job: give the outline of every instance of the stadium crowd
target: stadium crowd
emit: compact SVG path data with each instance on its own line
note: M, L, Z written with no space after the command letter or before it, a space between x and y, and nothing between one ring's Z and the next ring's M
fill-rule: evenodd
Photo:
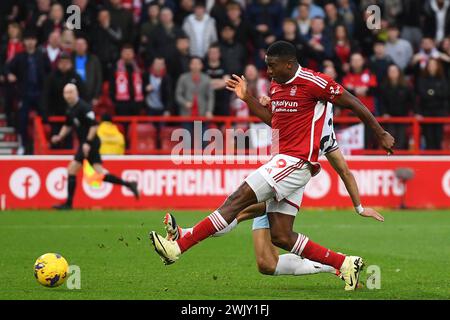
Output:
M34 110L46 120L49 116L64 115L66 107L61 90L67 82L76 84L82 97L91 103L100 114L125 115L198 115L210 117L217 115L249 116L249 111L244 103L231 95L225 88L225 81L232 73L245 75L254 94L258 97L267 93L269 82L265 74L264 54L267 47L276 40L290 41L298 48L298 59L302 66L327 73L335 78L360 99L376 116L395 117L400 116L435 117L448 116L450 95L450 0L233 0L201 1L177 0L1 0L0 5L0 69L1 103L4 107L8 124L16 127L20 137L21 153L31 153L28 125L30 112ZM424 147L428 149L440 149L443 138L443 124L423 125ZM385 125L397 140L396 148L408 150L407 124ZM66 12L69 5L78 5L81 13L81 25L73 30L67 26L73 22L72 11ZM380 26L371 27L373 18L365 9L374 3L381 9ZM52 133L59 132L60 125L52 124ZM336 109L336 115L347 115L346 110ZM70 138L62 147L71 146ZM366 146L372 148L370 139Z

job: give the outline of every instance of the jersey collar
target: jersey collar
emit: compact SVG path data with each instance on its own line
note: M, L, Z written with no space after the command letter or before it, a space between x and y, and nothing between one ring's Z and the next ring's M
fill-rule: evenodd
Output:
M301 69L302 69L300 65L299 65L297 70L294 76L289 80L284 83L285 84L289 84L295 80L299 75L301 71Z

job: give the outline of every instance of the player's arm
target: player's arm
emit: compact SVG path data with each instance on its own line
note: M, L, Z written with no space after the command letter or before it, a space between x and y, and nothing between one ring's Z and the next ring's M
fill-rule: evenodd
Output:
M64 140L66 136L70 133L72 129L70 125L64 124L61 128L59 133L57 135L53 135L51 138L51 142L52 144L56 144Z
M384 130L372 114L359 99L347 91L348 90L343 89L343 93L333 101L335 105L352 110L364 123L372 129L376 136L380 144L389 154L393 154L394 139L388 132Z
M259 118L265 123L270 126L271 126L272 115L270 111L259 102L257 98L251 95L247 90L247 84L244 75L240 77L234 74L233 74L231 78L226 80L226 89L227 89L233 92L242 100L246 103L253 114Z
M342 154L339 149L333 151L326 154L327 159L333 168L338 174L342 180L352 200L356 212L362 216L371 217L377 220L382 222L384 221L384 217L372 208L363 208L361 204L359 192L358 187L356 181L345 160Z

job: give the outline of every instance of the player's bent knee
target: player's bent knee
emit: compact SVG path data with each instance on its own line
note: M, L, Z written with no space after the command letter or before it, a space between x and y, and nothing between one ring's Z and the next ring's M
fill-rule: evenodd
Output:
M272 234L271 237L272 244L276 246L277 247L282 248L287 250L291 249L289 247L289 237L283 234Z
M257 260L257 264L258 270L261 274L268 275L272 275L275 273L276 265L276 264L266 260L267 259L258 258Z

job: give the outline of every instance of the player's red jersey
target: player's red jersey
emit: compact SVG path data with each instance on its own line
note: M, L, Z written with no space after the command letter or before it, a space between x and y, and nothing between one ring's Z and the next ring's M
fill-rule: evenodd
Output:
M269 107L273 115L272 120L272 128L273 132L272 143L272 147L273 153L285 154L311 162L317 162L319 154L321 134L324 125L326 105L326 101L333 103L335 99L343 93L343 87L335 82L332 78L327 75L304 68L299 67L294 77L285 83L281 84L272 81L269 93L271 100Z

